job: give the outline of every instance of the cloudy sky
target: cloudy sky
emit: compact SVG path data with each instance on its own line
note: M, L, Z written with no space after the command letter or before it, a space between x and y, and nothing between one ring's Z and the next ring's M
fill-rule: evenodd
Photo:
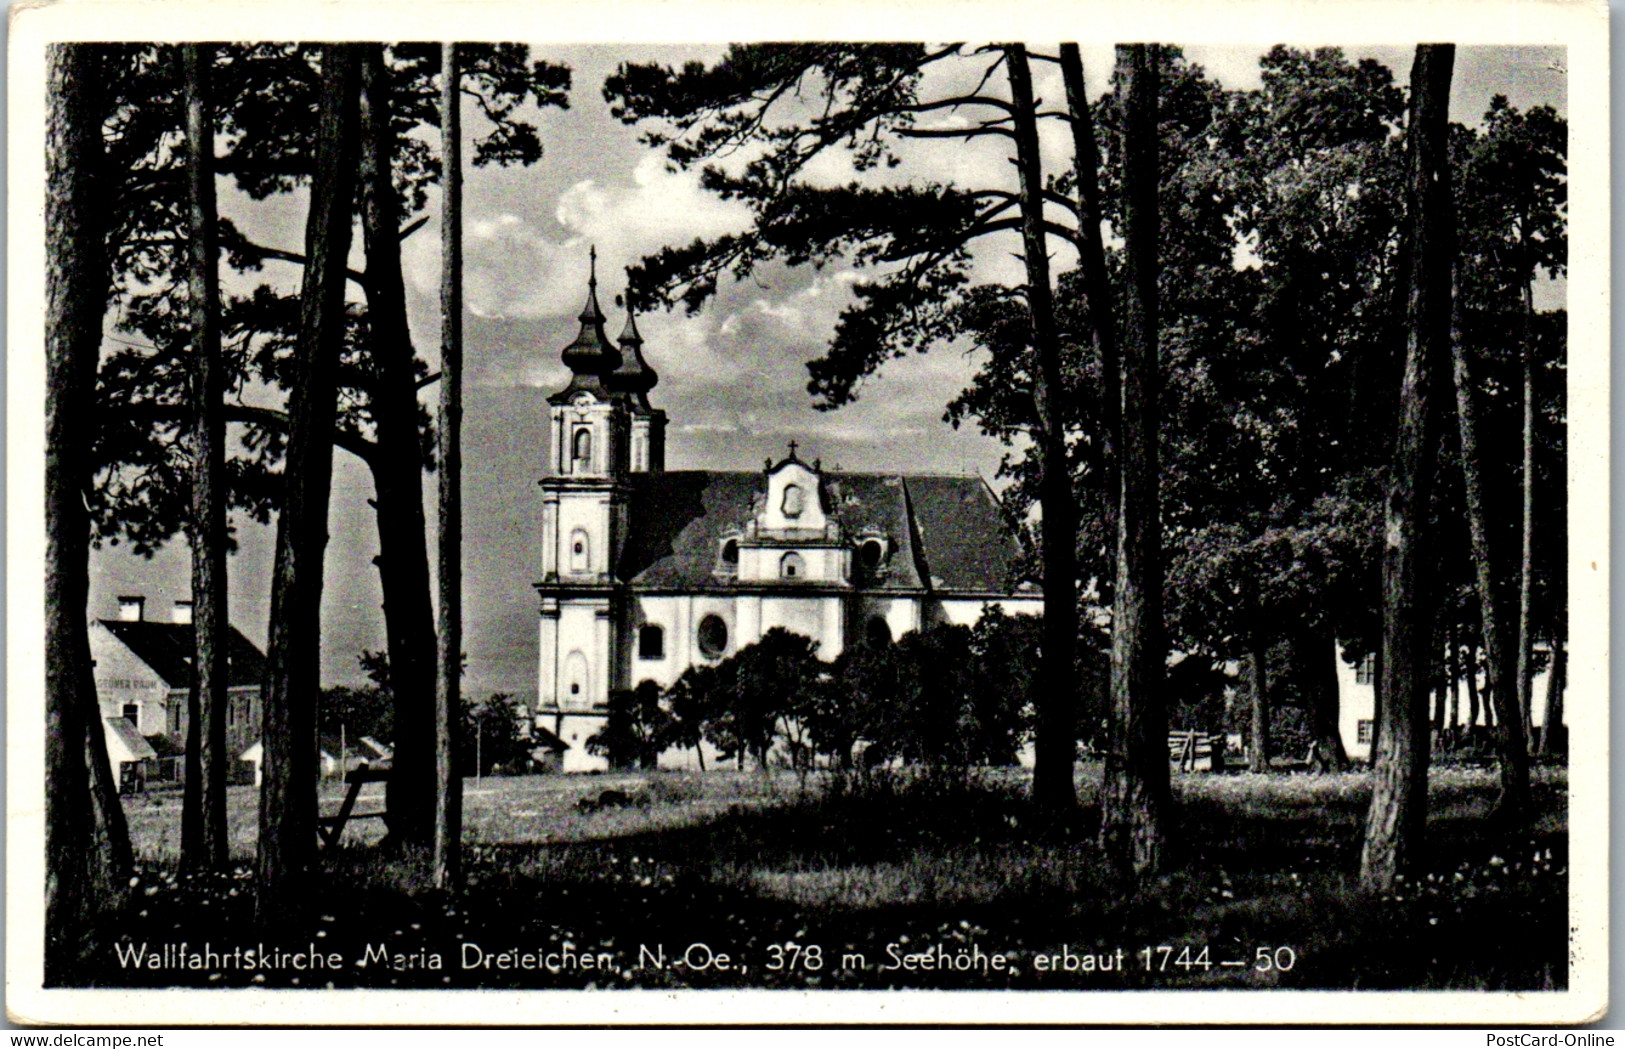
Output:
M540 515L536 481L545 470L545 398L568 380L558 352L573 338L585 292L588 247L597 245L601 297L615 335L625 316L611 304L624 283L619 270L660 247L744 228L745 212L702 191L693 175L667 172L663 159L610 117L600 86L619 61L713 59L721 48L633 47L535 47L534 54L572 67L571 109L529 114L541 129L547 156L530 169L471 168L465 183L466 352L465 492L467 689L478 697L497 690L528 696L535 692L535 601ZM804 367L826 345L854 274L839 265L822 271L774 269L741 286L726 286L699 317L659 313L639 319L647 358L661 378L651 398L669 414L668 468L755 469L795 438L806 455L851 469L980 474L992 480L1003 450L995 443L942 422L943 407L975 373L975 356L957 345L889 364L852 405L828 414L812 410ZM336 456L324 610L324 682L354 682L361 648L383 648L369 474L341 451ZM1494 93L1505 93L1519 109L1547 103L1566 113L1563 49L1465 47L1457 53L1451 119L1476 124ZM147 594L151 616L187 594L187 554L178 542L148 562L111 549L93 558L92 613L111 616L117 594ZM896 177L994 185L1013 181L1013 170L991 140L972 145L934 141L911 144ZM272 538L268 530L238 521L240 551L231 564L231 620L256 643L265 642ZM411 321L419 353L437 357L439 254L436 216L404 244ZM306 197L252 203L222 187L221 211L263 244L299 249ZM1186 48L1186 54L1228 88L1257 87L1259 48ZM979 279L1014 283L1020 279L1014 243L989 237L976 258ZM1103 91L1112 49L1084 47L1083 58L1092 93ZM1042 141L1049 170L1071 162L1062 125L1050 121ZM1346 49L1384 61L1404 84L1412 55L1408 47ZM1042 99L1063 99L1058 72L1042 62L1033 69ZM264 278L298 286L296 269L269 263ZM1542 309L1563 305L1561 283L1541 288ZM844 180L850 173L832 159L815 177ZM1073 264L1062 248L1055 257L1059 269Z

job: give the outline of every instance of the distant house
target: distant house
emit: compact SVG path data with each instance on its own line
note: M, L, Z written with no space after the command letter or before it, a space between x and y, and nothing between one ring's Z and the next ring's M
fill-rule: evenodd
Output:
M1355 665L1343 659L1340 652L1337 664L1340 706L1340 734L1347 754L1352 760L1367 761L1371 756L1371 745L1374 737L1376 660L1374 656L1367 656ZM1548 677L1547 669L1543 668L1533 678L1531 689L1531 721L1537 729L1544 725ZM1469 709L1466 680L1460 684L1457 719L1459 724L1466 725ZM1488 699L1481 674L1477 682L1482 702Z
M149 761L182 747L188 730L187 699L192 683L195 640L191 601L176 601L169 622L147 620L143 596L120 596L118 618L93 620L89 632L98 698L104 720L120 720L132 726L138 737L148 740ZM261 682L265 666L265 656L234 627L228 636L228 692L226 716L227 754L239 754L259 736ZM162 744L151 742L162 736Z
M392 749L369 736L351 737L323 734L318 740L318 774L324 778L338 778L364 765L374 768L388 768L392 759ZM238 755L240 760L253 768L253 781L257 787L262 781L263 745L257 740Z
M150 743L139 734L131 722L122 717L103 717L103 727L111 765L116 770L120 793L130 793L145 789L146 781L157 773L157 753Z

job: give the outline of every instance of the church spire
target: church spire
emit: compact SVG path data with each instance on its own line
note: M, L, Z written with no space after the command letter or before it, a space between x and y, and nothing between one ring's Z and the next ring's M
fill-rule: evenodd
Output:
M612 390L631 394L636 401L644 407L646 394L658 383L658 375L647 363L640 351L644 341L636 326L635 312L628 302L627 320L618 340L623 359L620 367L605 379Z
M571 368L578 381L589 376L606 377L621 365L621 355L607 335L604 326L606 319L597 301L596 250L594 245L590 250L590 273L587 300L579 317L581 328L575 340L564 349L562 356L564 363Z

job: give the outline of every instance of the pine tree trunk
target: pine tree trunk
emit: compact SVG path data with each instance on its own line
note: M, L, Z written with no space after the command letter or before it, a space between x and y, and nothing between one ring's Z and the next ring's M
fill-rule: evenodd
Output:
M1466 672L1466 686L1468 695L1469 709L1468 723L1471 734L1475 734L1479 724L1481 709L1480 699L1477 682L1478 649L1476 643L1470 640L1468 646Z
M96 183L102 167L100 65L96 49L89 45L57 44L49 48L48 73L46 234L48 247L46 336L45 587L46 740L45 821L45 983L52 986L72 979L90 917L121 902L128 870L129 839L118 840L123 823L111 818L97 759L107 762L87 632L89 523L82 492L89 479L89 429L106 297L105 222ZM115 794L111 801L117 817L123 817Z
M1526 746L1532 738L1532 675L1531 662L1533 645L1531 607L1533 583L1534 453L1533 350L1528 316L1533 312L1530 285L1523 286L1522 405L1521 530L1518 606L1518 638L1516 676L1519 714L1522 719Z
M1040 658L1033 797L1038 807L1057 811L1076 805L1073 777L1076 751L1077 719L1075 650L1077 633L1076 557L1077 515L1065 440L1064 393L1058 333L1056 329L1043 218L1043 186L1033 91L1026 49L1016 44L1003 48L1012 94L1014 132L1020 188L1024 260L1027 279L1025 293L1038 365L1032 390L1038 418L1042 468L1040 490L1042 551L1044 568L1044 625Z
M1169 774L1166 747L1167 719L1162 692L1166 651L1163 637L1161 540L1158 489L1159 386L1158 333L1159 212L1158 55L1154 45L1130 45L1117 48L1119 78L1124 94L1123 170L1127 289L1121 371L1120 493L1111 675L1113 727L1102 787L1102 846L1110 864L1143 878L1156 872L1163 863L1164 825L1169 799Z
M1495 567L1500 563L1488 511L1478 443L1478 421L1466 350L1459 337L1452 338L1452 367L1462 456L1463 478L1485 656L1488 701L1485 705L1486 720L1494 723L1500 769L1500 796L1496 808L1498 815L1516 819L1528 801L1528 751L1522 715L1518 712L1516 641L1506 620L1506 606L1502 600L1503 586L1497 581Z
M1409 292L1407 353L1400 397L1400 419L1389 483L1383 559L1383 645L1381 734L1361 864L1361 884L1370 891L1389 890L1424 837L1427 803L1427 700L1432 656L1427 541L1435 435L1432 386L1449 350L1451 319L1451 271L1454 254L1454 230L1447 145L1447 118L1454 45L1419 45L1413 66L1407 152L1408 246L1412 264Z
M1566 728L1564 724L1564 696L1566 688L1566 650L1562 636L1555 629L1550 639L1552 658L1547 685L1546 704L1542 727L1540 752L1542 756L1564 755L1567 751Z
M336 367L345 336L345 286L356 178L357 75L355 45L332 44L321 50L322 88L305 244L306 263L301 292L301 320L290 382L283 505L278 520L267 659L262 737L264 770L259 819L257 918L266 925L294 914L307 897L316 844L316 706L319 697L320 609L332 462Z
M1375 767L1380 748L1383 719L1383 712L1385 708L1383 690L1383 652L1380 642L1373 656L1373 667L1371 684L1373 695L1373 712L1370 748L1367 763Z
M450 889L461 882L462 782L454 767L460 692L462 626L462 560L461 459L462 381L462 183L459 55L455 43L442 44L441 143L442 169L441 372L438 428L441 444L438 509L439 642L435 696L435 808L433 864L435 885Z
M1349 768L1349 760L1340 735L1340 697L1337 672L1338 654L1335 636L1329 627L1323 624L1304 628L1290 635L1290 646L1294 675L1305 695L1313 737L1316 772L1343 772Z
M191 438L192 494L189 527L195 643L194 680L188 694L189 729L186 742L181 855L182 869L223 868L228 858L226 791L231 756L227 751L225 728L228 680L228 632L223 398L225 385L219 325L218 226L213 169L214 151L212 95L209 83L214 49L207 45L183 45L190 233L188 272L190 324L193 336L191 394L195 416Z
M1062 43L1059 54L1067 98L1074 151L1074 176L1078 186L1079 219L1075 242L1083 272L1087 307L1102 378L1100 396L1100 451L1102 498L1102 534L1115 543L1118 507L1117 451L1120 425L1120 353L1101 227L1103 215L1099 182L1099 153L1078 44Z
M1557 534L1549 541L1556 554L1551 577L1551 617L1548 634L1551 656L1540 745L1541 755L1563 755L1567 753L1567 737L1564 722L1567 658L1565 645L1567 617L1567 528L1560 516L1553 530Z
M1447 721L1447 729L1450 745L1453 749L1458 739L1460 728L1460 688L1461 668L1460 651L1456 631L1455 620L1453 616L1448 623L1447 648L1447 672L1449 679L1449 695Z
M360 160L370 342L375 388L371 401L377 436L377 453L371 460L380 551L378 559L394 707L392 772L387 784L390 837L401 844L428 847L432 841L435 815L435 734L436 644L422 487L423 476L414 357L406 311L399 236L400 210L392 179L394 148L389 80L381 44L367 44L361 54Z
M1255 637L1252 641L1245 663L1247 670L1250 701L1250 727L1249 770L1255 773L1269 773L1271 756L1269 686L1265 646Z

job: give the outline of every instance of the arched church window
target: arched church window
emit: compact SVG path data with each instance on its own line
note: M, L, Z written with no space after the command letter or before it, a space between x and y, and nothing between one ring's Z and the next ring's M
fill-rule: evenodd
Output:
M697 629L696 640L701 653L708 659L718 659L725 653L728 643L728 627L720 615L708 614L701 619Z
M566 693L563 699L563 706L572 709L587 709L590 705L590 695L587 662L584 655L579 651L572 651L566 659L565 674Z
M639 658L645 660L658 660L664 658L663 628L659 625L647 624L639 628L638 643L638 650Z
M591 430L587 428L582 428L575 431L572 447L572 458L575 470L579 471L591 469L592 450L592 437Z
M739 560L739 545L736 539L728 539L723 543L721 555L722 562L726 565L737 567Z
M890 644L893 639L890 626L884 618L878 615L870 616L865 625L865 641L871 647L879 648Z
M794 518L798 517L803 513L805 506L805 491L798 485L790 484L785 487L781 504L781 510L785 517Z
M872 571L879 567L884 555L884 545L880 539L870 539L863 542L859 548L859 558L861 566L865 569Z
M590 571L590 541L585 530L577 528L572 532L570 542L570 571L577 573L584 573Z
M790 579L805 578L805 565L802 556L795 552L787 552L781 560L781 578Z

